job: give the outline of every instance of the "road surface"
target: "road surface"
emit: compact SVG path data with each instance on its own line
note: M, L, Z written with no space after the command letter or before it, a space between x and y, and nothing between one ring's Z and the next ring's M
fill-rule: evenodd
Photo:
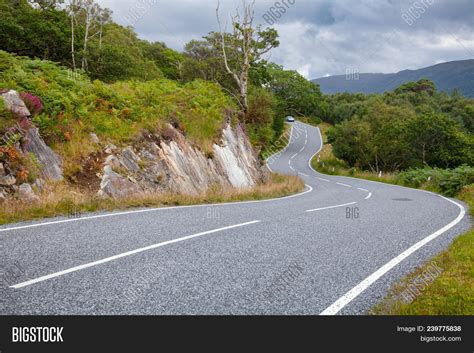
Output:
M2 272L0 291L0 314L80 314L145 314L310 314L315 315L364 314L383 297L394 282L447 247L455 237L470 228L470 221L461 203L426 192L350 178L321 175L312 170L308 162L322 147L321 135L317 128L297 122L293 125L292 141L282 153L269 161L272 170L287 174L298 174L306 181L307 189L299 195L270 201L139 210L85 215L75 219L59 218L0 227L0 264Z

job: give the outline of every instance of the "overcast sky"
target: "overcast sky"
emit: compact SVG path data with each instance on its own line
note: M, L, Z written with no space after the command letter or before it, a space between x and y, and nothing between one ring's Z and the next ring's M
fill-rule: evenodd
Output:
M294 69L310 79L331 75L345 74L348 69L360 72L395 72L407 69L415 69L453 60L474 59L474 0L285 0L278 0L286 11L274 24L280 35L280 47L271 52L270 59L288 69ZM152 41L163 41L171 48L182 50L185 43L193 39L197 39L218 28L215 15L217 0L99 0L100 5L112 9L115 21L123 25L133 25L140 38ZM258 24L267 25L264 16L277 1L256 0L256 17ZM224 22L241 2L241 0L221 0L221 13Z

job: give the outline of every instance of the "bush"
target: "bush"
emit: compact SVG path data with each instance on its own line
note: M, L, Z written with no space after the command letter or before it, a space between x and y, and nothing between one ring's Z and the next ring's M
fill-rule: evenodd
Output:
M411 169L398 174L397 181L398 182L404 185L417 188L423 186L427 186L442 193L447 196L452 197L465 187L474 183L474 167L466 166L462 166L455 169L434 169L430 168L418 169Z
M274 139L277 135L274 130L275 126L279 131L280 134L284 128L279 123L279 118L275 119L275 109L276 103L272 93L263 88L253 88L249 97L249 107L245 117L245 121L250 138L253 144L260 150L265 149Z

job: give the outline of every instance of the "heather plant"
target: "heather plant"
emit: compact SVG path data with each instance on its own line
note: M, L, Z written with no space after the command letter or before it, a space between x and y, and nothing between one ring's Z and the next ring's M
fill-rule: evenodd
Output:
M28 92L23 92L19 95L27 107L33 117L39 114L43 109L43 104L40 98Z

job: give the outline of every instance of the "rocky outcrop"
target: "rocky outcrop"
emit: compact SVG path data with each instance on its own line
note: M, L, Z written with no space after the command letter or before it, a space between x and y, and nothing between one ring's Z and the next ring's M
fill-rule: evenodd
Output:
M41 137L37 128L31 122L28 118L31 114L17 91L13 90L9 90L0 94L4 101L6 108L13 113L18 120L15 126L10 127L10 133L15 134L20 133L22 137L20 145L15 147L26 156L31 153L34 157L36 165L40 171L42 179L52 181L59 181L63 179L62 168L62 162L59 156L49 148Z
M100 187L99 196L106 197L118 198L122 198L139 193L143 190L137 185L113 171L113 169L109 166L104 166L104 174L101 183Z
M213 186L225 188L242 188L254 186L266 178L266 174L253 150L247 137L241 126L233 128L229 124L223 131L221 143L213 145L212 159L189 143L183 135L169 125L168 129L174 129L172 134L175 138L170 142L148 142L139 148L128 147L109 155L106 159L99 194L115 198L128 196L135 193L160 192L167 191L180 194L197 194L206 190ZM110 146L104 152L111 152Z
M49 147L45 143L41 137L37 128L35 127L30 127L26 132L24 136L24 140L22 144L22 149L24 153L32 153L35 158L43 179L53 181L59 181L63 179L62 162L59 156Z
M171 125L166 127L166 136L154 136L154 138L144 138L131 146L120 148L106 141L102 142L96 134L90 132L90 143L96 145L100 151L89 156L90 168L83 167L84 179L88 181L88 190L95 190L101 197L122 198L137 194L169 192L179 194L188 194L195 195L205 191L212 187L231 188L242 188L251 187L265 180L268 174L256 155L243 128L239 125L232 127L229 123L222 131L221 141L212 146L212 150L205 153L188 141L185 136ZM17 91L9 90L0 92L6 106L18 119L16 125L10 129L16 134L21 133L21 141L15 140L12 145L17 151L25 157L33 156L32 160L39 171L39 176L33 183L35 190L44 191L45 181L63 181L62 160L42 139L37 128L31 123L29 111ZM5 194L16 195L19 199L29 202L37 201L38 197L30 184L21 184L25 179L24 172L7 161L0 165L0 199L4 198Z
M13 114L19 118L28 117L30 116L30 112L21 98L18 92L14 90L9 90L0 94L4 101L6 109L13 113Z

